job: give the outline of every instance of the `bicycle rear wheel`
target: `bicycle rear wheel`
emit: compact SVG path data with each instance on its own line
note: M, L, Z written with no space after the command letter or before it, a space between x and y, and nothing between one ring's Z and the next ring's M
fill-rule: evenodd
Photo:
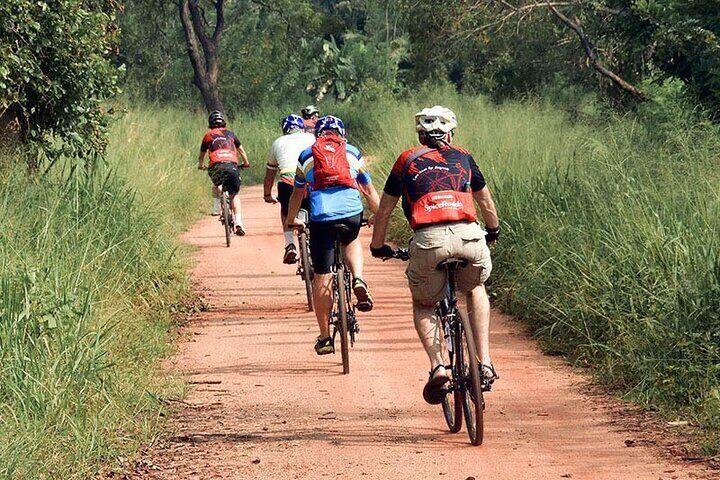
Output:
M448 392L443 399L442 408L447 425L451 433L456 433L462 428L463 406L463 397L462 392L458 384L458 380L455 376L455 371L456 357L453 351L449 351L450 365L450 369L453 373L453 377L450 383L452 391Z
M345 294L345 269L347 268L342 262L337 269L337 279L338 283L336 292L338 307L337 318L338 320L337 331L340 336L341 346L341 352L343 368L343 373L348 374L350 370L349 365L349 350L348 327L348 307L347 298Z
M302 271L303 280L305 284L308 307L309 311L314 311L313 288L312 285L312 269L309 252L307 232L301 231L298 236L298 241L300 248L300 263Z
M226 246L229 248L231 244L232 230L233 229L229 196L227 192L223 190L222 197L223 217L224 229L225 227Z
M460 375L459 382L462 387L462 403L467 432L472 444L476 446L482 444L484 432L483 416L484 410L484 401L481 388L480 374L478 366L476 350L472 328L467 317L458 311L460 322L456 331L455 345Z

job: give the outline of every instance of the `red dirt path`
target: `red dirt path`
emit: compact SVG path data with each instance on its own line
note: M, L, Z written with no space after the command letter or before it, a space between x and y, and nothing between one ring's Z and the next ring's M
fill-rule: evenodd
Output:
M447 433L440 409L423 403L421 392L429 365L412 325L410 305L401 262L381 262L368 258L366 278L376 297L376 310L360 316L361 333L351 355L351 375L342 376L339 355L317 357L312 348L316 333L315 316L305 311L303 286L293 267L281 264L283 241L279 226L278 207L264 204L258 187L244 189L243 202L248 236L234 239L232 247L226 249L217 220L209 217L195 224L182 238L198 248L197 265L193 272L201 293L205 295L211 309L191 322L187 334L172 362L194 384L186 405L169 421L170 436L152 450L131 478L160 479L304 479L327 478L394 479L482 479L671 479L696 477L687 465L658 455L658 451L644 446L628 447L625 442L634 439L607 412L603 402L582 392L586 381L559 360L543 355L517 324L494 311L492 332L493 358L502 378L487 399L485 442L481 447L471 447L464 429L458 434Z

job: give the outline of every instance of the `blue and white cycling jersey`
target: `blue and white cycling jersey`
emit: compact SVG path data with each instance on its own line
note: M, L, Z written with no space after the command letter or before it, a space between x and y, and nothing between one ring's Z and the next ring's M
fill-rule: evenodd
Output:
M322 190L313 190L313 163L312 146L300 153L294 185L300 188L309 186L310 220L314 222L326 222L350 217L363 212L363 206L358 189L342 186L333 187ZM359 150L351 144L347 144L347 157L352 175L360 185L367 185L371 183L371 177L367 171L365 162Z

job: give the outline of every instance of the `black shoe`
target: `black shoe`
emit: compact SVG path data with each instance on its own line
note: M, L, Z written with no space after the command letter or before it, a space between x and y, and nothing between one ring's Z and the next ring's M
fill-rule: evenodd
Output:
M298 259L297 254L297 249L294 244L290 244L286 246L283 261L284 264L293 264L297 263Z
M353 290L357 300L357 309L362 312L370 312L373 308L373 300L369 292L367 285L363 280L359 278L355 278L353 282Z
M241 225L235 225L235 234L238 236L244 236L246 233L244 229Z
M435 405L442 403L445 394L443 391L443 386L451 379L447 374L435 375L440 368L444 368L444 365L441 364L432 369L429 374L429 379L423 390L423 398L428 404Z
M491 391L494 381L500 378L496 372L492 363L489 365L485 365L480 363L478 364L479 368L481 377L481 388L483 392L487 392Z
M334 346L332 337L321 338L320 335L317 339L315 346L315 350L318 355L325 355L334 353Z

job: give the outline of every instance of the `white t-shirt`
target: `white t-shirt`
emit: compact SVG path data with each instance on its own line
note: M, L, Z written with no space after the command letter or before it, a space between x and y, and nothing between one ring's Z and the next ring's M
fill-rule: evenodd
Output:
M298 160L301 153L306 149L314 144L315 140L315 135L299 131L278 137L272 144L269 155L267 165L271 167L277 167L280 171L280 181L286 183L293 184L295 175L298 165Z

